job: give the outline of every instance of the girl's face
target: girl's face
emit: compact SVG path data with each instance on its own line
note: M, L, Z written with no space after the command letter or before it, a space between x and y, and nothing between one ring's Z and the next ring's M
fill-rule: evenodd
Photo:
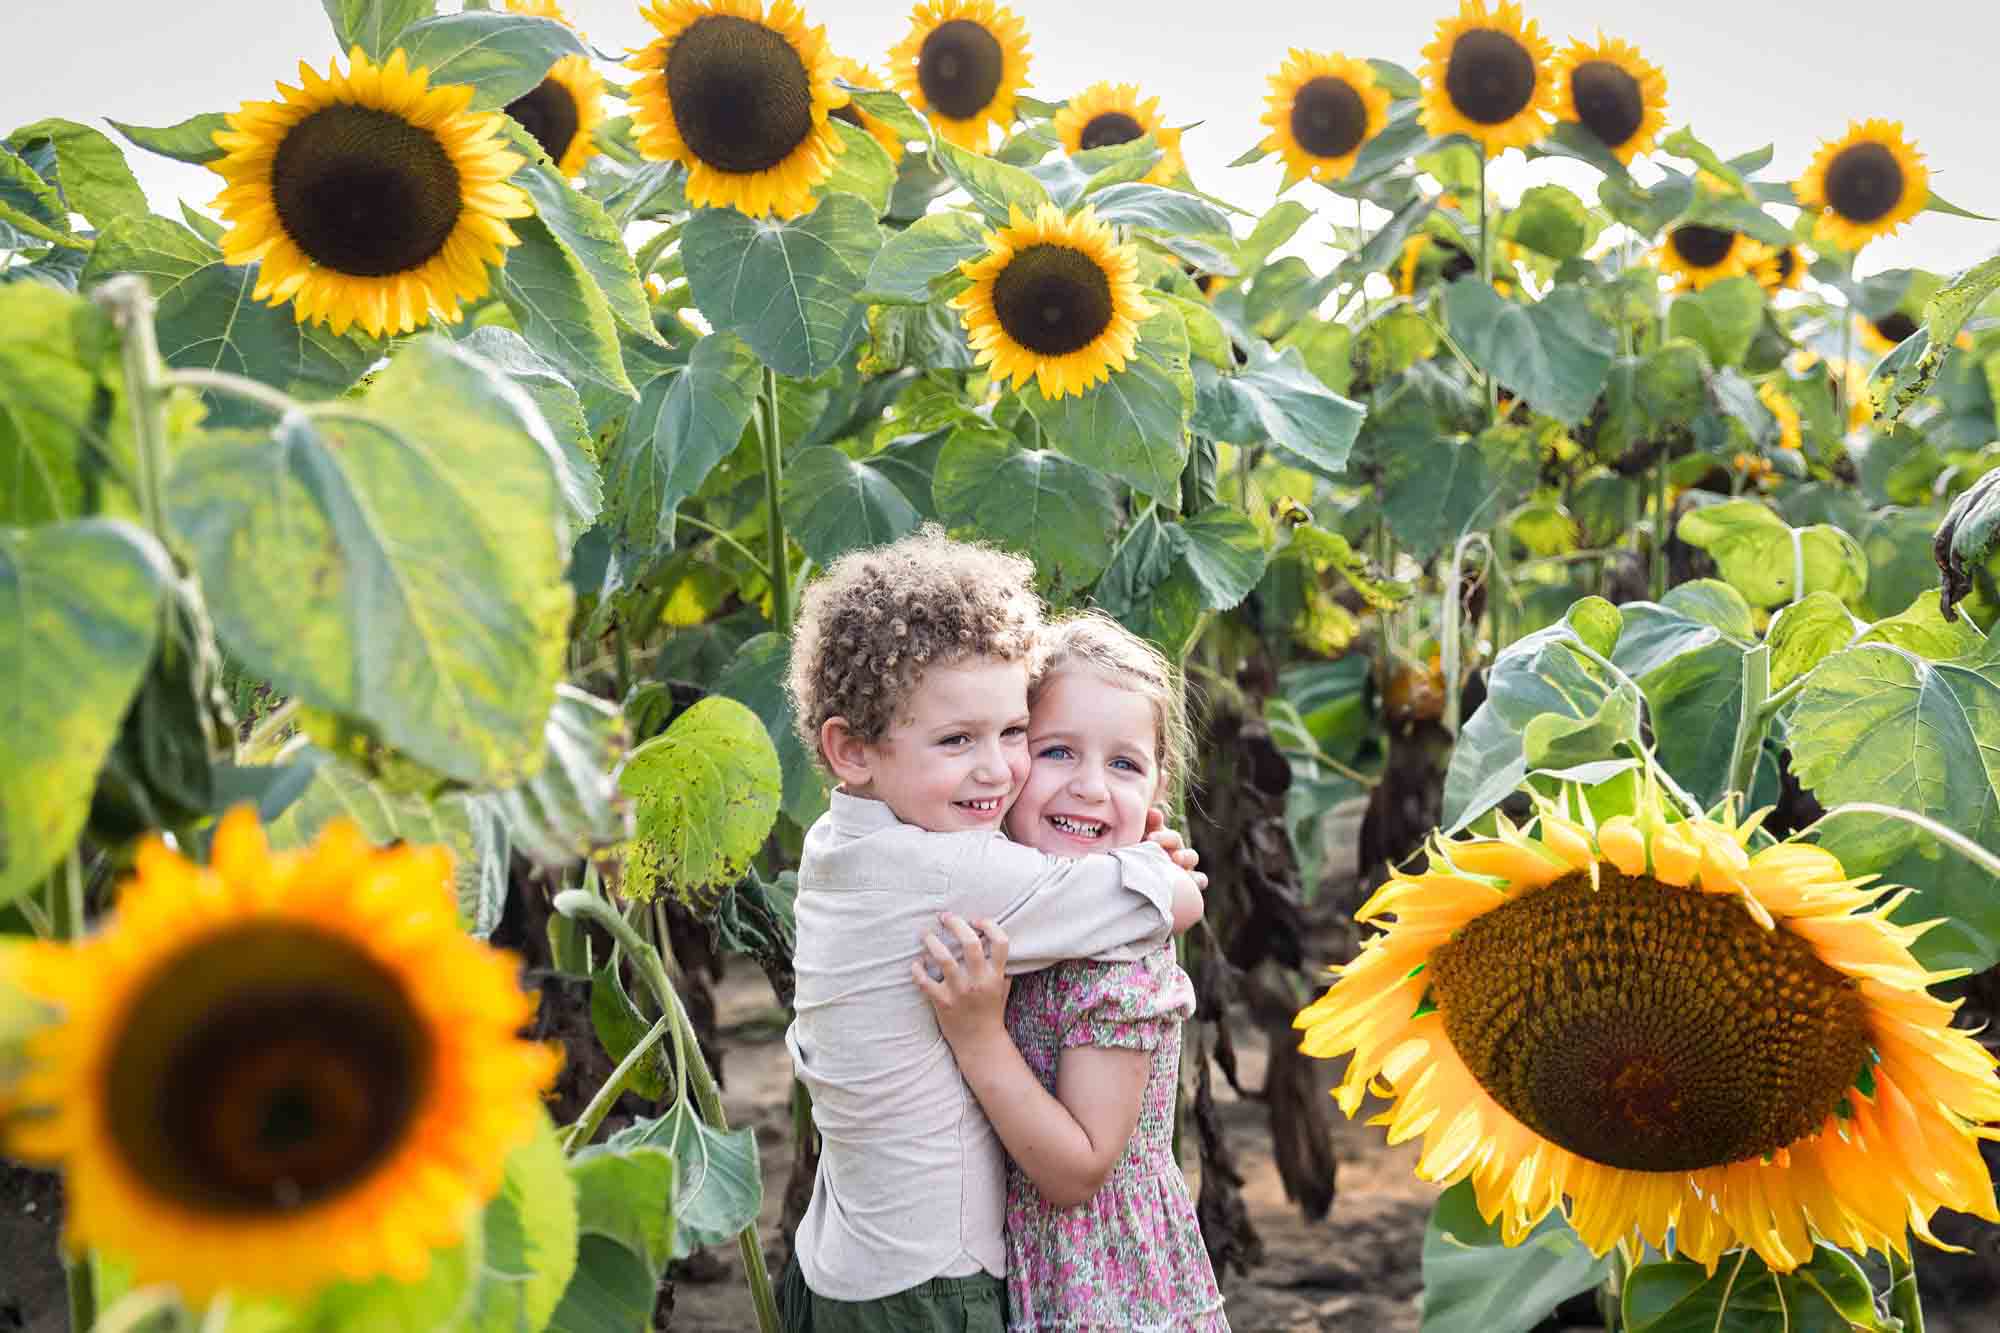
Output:
M1007 819L1006 830L1014 840L1051 854L1074 857L1137 843L1143 836L1147 811L1160 786L1155 711L1147 697L1112 683L1089 669L1063 670L1046 683L1031 712L1028 737L1031 764L1027 780Z

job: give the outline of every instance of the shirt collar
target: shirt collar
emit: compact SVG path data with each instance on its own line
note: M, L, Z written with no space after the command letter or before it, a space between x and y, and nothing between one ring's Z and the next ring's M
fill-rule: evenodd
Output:
M901 821L887 804L875 799L853 795L841 789L836 789L830 793L830 810L836 830L844 836L859 837L899 825Z

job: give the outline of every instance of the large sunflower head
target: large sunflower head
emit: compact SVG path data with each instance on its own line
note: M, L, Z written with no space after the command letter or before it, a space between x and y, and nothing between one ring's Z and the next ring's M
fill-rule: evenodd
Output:
M810 27L790 0L723 0L654 0L643 13L660 35L627 63L639 76L630 87L633 127L641 152L650 159L680 161L688 169L687 196L696 206L733 208L752 216L797 217L815 207L813 188L829 176L843 141L827 122L831 113L850 99L836 83L837 67L821 27Z
M991 125L1004 126L1013 119L1016 96L1027 86L1030 58L1025 26L1012 11L989 0L926 0L912 9L910 33L889 52L891 78L911 105L928 116L940 135L963 148L982 153L989 146Z
M1314 53L1294 48L1279 71L1270 77L1266 111L1260 120L1270 129L1261 147L1282 154L1286 167L1285 186L1304 178L1322 182L1343 179L1351 169L1362 146L1386 124L1390 94L1377 81L1370 65L1335 53Z
M489 270L518 239L505 220L533 212L526 194L507 181L524 159L503 146L504 116L467 111L474 89L463 85L430 87L427 68L410 69L400 48L378 67L357 44L344 74L335 60L324 78L301 62L299 88L277 85L283 101L245 103L213 137L225 155L208 165L229 182L213 203L229 226L220 244L229 264L262 263L253 295L274 305L291 300L297 320L327 323L337 336L356 323L373 335L411 331L437 314L454 323L462 317L461 302L479 299L489 290Z
M1636 814L1596 821L1580 799L1546 801L1536 824L1522 830L1501 819L1497 838L1435 842L1424 872L1394 874L1359 915L1388 925L1296 1021L1312 1056L1352 1055L1336 1097L1351 1116L1371 1089L1391 1102L1379 1117L1392 1143L1423 1136L1419 1174L1445 1184L1471 1178L1482 1212L1512 1244L1558 1206L1594 1253L1634 1236L1713 1268L1725 1248L1747 1245L1775 1269L1788 1271L1812 1257L1814 1235L1846 1248L1906 1252L1906 1227L1931 1240L1928 1219L1941 1206L2000 1221L1979 1141L2000 1126L2000 1085L1993 1056L1951 1022L1954 1006L1934 998L1908 947L1922 929L1892 924L1887 890L1847 877L1832 854L1800 843L1746 851L1755 822L1671 821L1654 796Z
M1556 115L1590 130L1621 163L1629 166L1636 155L1650 150L1665 122L1667 84L1663 71L1645 60L1634 46L1600 34L1594 46L1577 39L1556 59L1552 78L1557 91Z
M157 840L147 843L107 925L76 945L33 944L12 957L13 982L58 1016L34 1036L5 1137L10 1150L63 1168L68 1200L66 1242L125 1258L140 1282L173 1282L197 1306L225 1287L297 1296L336 1280L421 1277L435 1248L455 1243L499 1184L506 1152L531 1132L540 1096L559 1063L551 1050L516 1037L534 1007L518 985L516 960L467 936L456 923L448 853L440 847L371 848L351 824L331 824L308 851L273 854L248 807L221 821L208 867L193 864Z
M1683 224L1670 229L1655 255L1659 267L1682 288L1699 291L1716 282L1747 273L1757 251L1756 243L1743 233L1730 229L1697 224Z
M1794 190L1801 208L1820 214L1816 234L1847 250L1857 250L1875 237L1893 234L1902 223L1926 207L1929 199L1928 172L1921 155L1905 137L1900 123L1879 119L1851 123L1843 138L1823 144Z
M1422 122L1431 134L1466 134L1478 142L1488 157L1511 147L1525 148L1545 137L1557 105L1557 89L1549 67L1553 49L1533 21L1524 19L1519 4L1502 0L1490 14L1485 0L1463 0L1457 17L1440 21L1434 41L1424 49Z
M886 151L893 162L900 162L906 151L906 146L899 133L894 127L862 110L859 104L850 99L846 104L833 110L831 115L864 131ZM835 56L837 76L856 87L873 90L887 88L886 82L870 68L850 58Z
M1138 254L1087 208L1070 217L1045 204L1031 221L1014 208L1009 226L986 233L986 254L959 266L973 284L950 301L959 310L979 362L988 365L996 380L1010 380L1020 387L1033 379L1046 399L1079 394L1124 368L1137 346L1139 322L1154 313L1137 282Z
M596 127L603 121L603 78L587 58L573 54L556 61L538 87L507 105L505 110L528 131L566 177L575 177L595 151L593 138ZM509 11L572 25L553 0L506 0Z
M1185 170L1181 150L1182 131L1165 126L1156 97L1142 99L1136 85L1097 82L1074 97L1053 118L1052 125L1066 153L1072 154L1129 142L1150 133L1163 152L1160 160L1142 179L1146 182L1165 185Z

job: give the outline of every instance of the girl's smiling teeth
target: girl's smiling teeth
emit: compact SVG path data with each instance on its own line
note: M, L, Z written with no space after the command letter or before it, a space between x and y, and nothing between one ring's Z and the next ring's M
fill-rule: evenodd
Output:
M1044 815L1045 821L1060 832L1073 837L1088 838L1092 839L1102 836L1107 826L1103 822L1078 818L1059 814Z

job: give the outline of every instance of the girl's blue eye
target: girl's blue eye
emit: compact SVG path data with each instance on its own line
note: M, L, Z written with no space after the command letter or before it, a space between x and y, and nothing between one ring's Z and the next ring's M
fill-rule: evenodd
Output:
M1143 768L1135 762L1129 759L1121 758L1114 760L1114 764L1123 765L1128 769L1134 773L1143 774Z
M1053 744L1043 748L1036 757L1040 758L1063 759L1072 757L1069 747L1059 744Z

